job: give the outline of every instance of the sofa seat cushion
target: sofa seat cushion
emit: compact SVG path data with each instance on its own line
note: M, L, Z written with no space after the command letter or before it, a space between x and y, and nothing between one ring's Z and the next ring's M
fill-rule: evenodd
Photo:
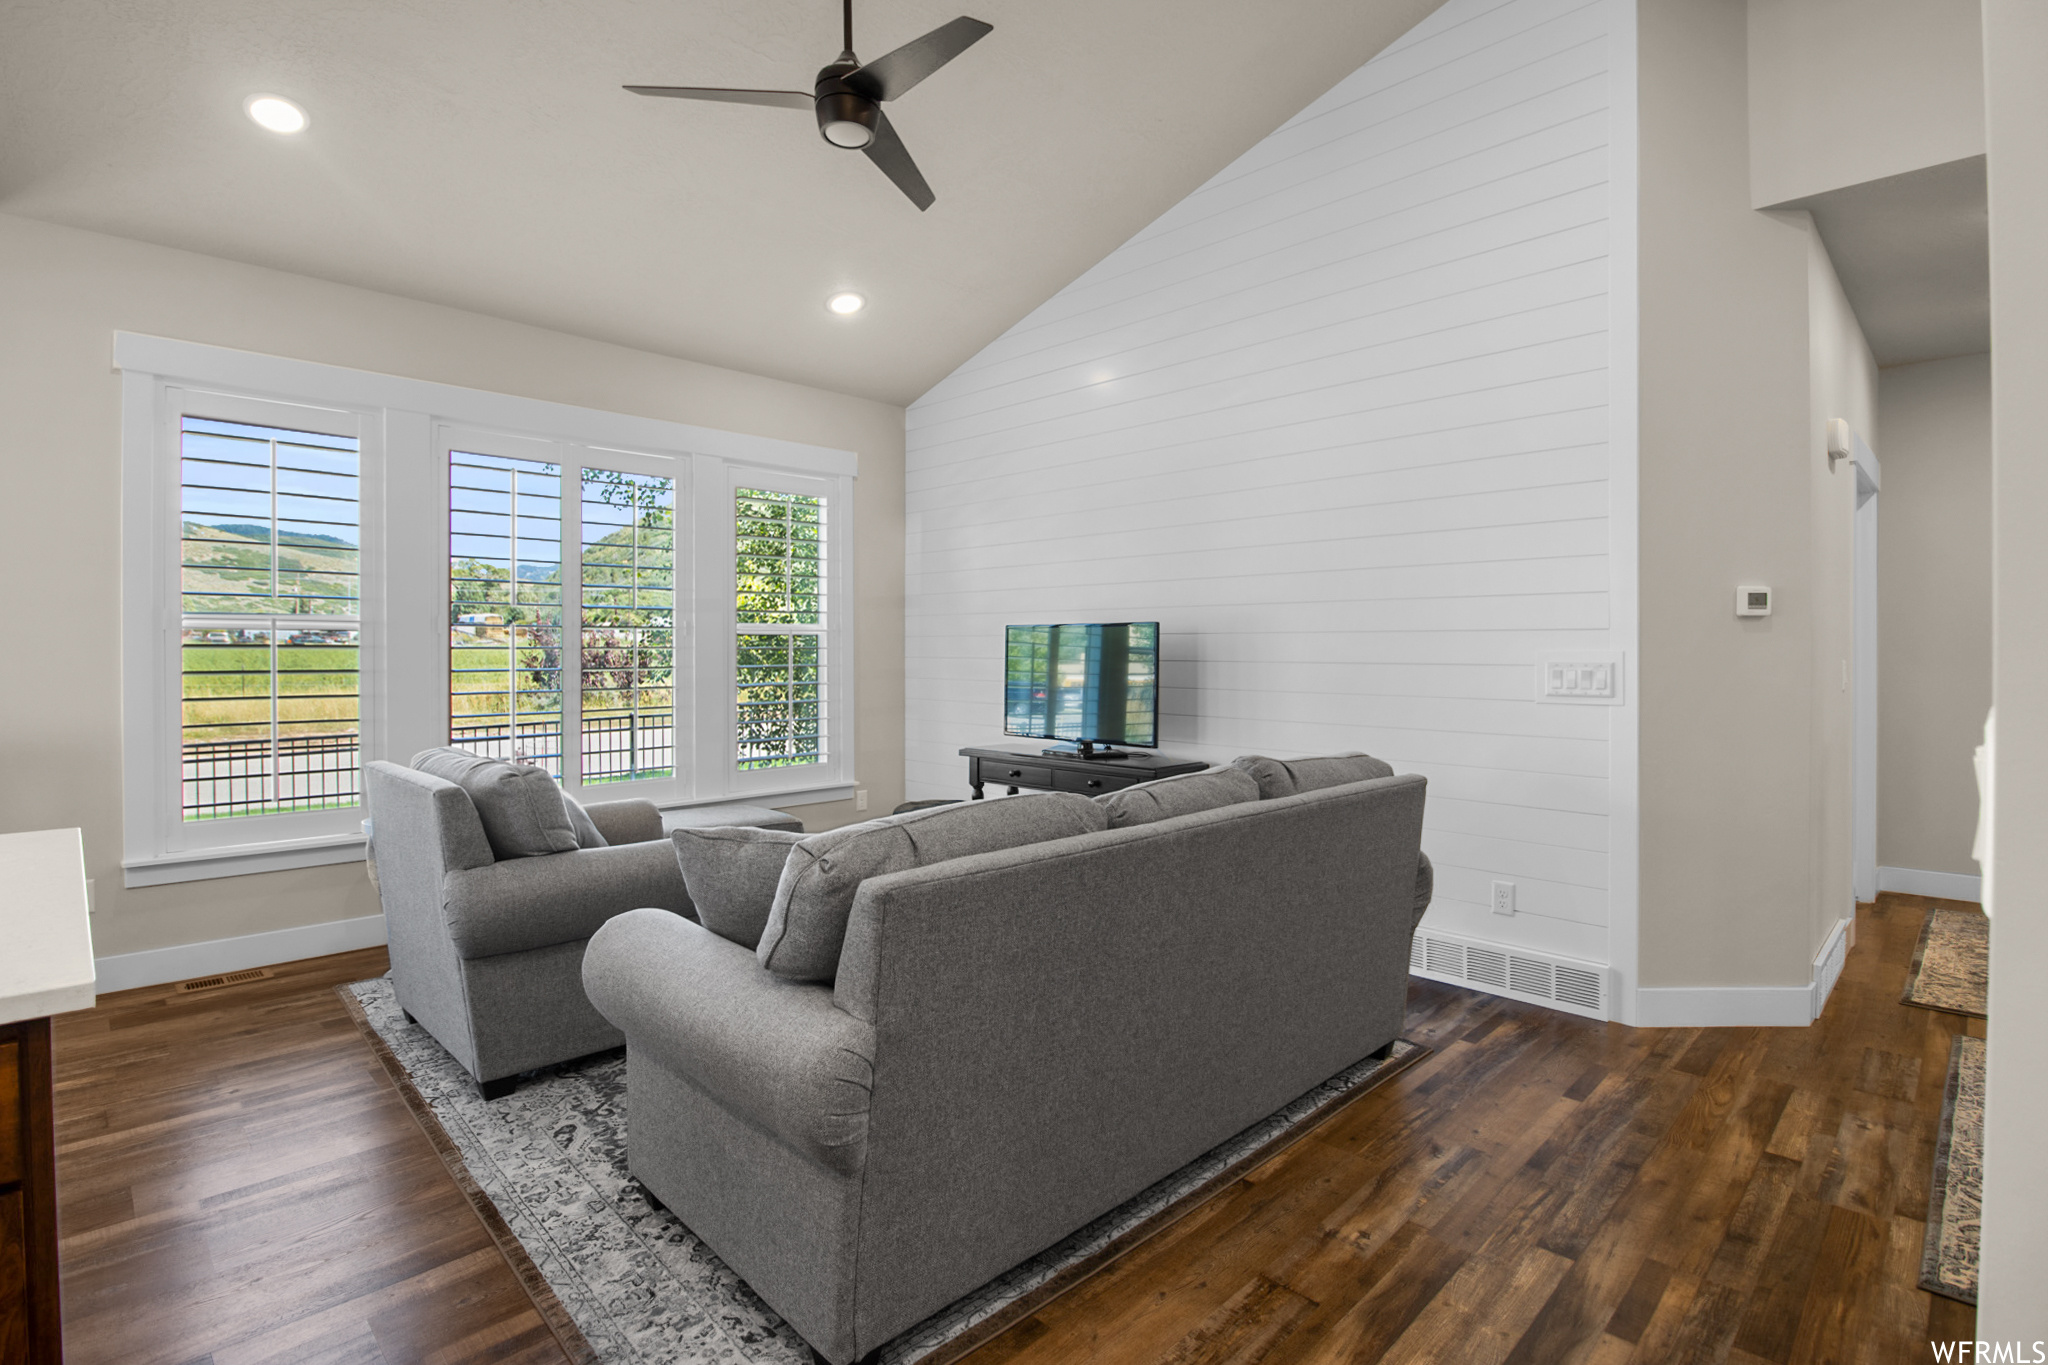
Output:
M790 848L758 948L759 961L772 973L794 980L828 981L835 976L855 893L867 878L969 856L1107 829L1107 813L1090 799L1071 793L1042 793L989 801L959 803L886 817L806 837Z
M546 858L518 859L446 874L442 905L448 936L459 958L472 959L584 940L611 917L635 908L655 908L689 916L692 905L673 850L664 840L566 852Z
M454 748L429 749L413 757L412 768L461 786L472 801L496 859L503 860L549 855L582 847L557 781L539 767L483 758Z
M725 827L705 829L678 828L671 835L679 866L701 924L711 932L751 950L759 945L791 847L806 837L794 831L748 827Z
M1247 773L1234 767L1205 772L1179 775L1146 782L1093 798L1105 811L1110 829L1146 824L1178 816L1261 799L1259 784Z
M1239 756L1230 766L1249 775L1256 781L1262 799L1274 799L1345 784L1393 776L1392 766L1363 752L1284 760L1257 755Z

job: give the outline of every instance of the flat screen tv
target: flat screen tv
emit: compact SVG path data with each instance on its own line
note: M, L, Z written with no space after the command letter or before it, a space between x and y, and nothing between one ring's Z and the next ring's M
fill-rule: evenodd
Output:
M1066 741L1074 749L1048 750L1098 757L1095 746L1120 744L1149 748L1157 744L1158 622L1007 626L1005 733L1014 736Z

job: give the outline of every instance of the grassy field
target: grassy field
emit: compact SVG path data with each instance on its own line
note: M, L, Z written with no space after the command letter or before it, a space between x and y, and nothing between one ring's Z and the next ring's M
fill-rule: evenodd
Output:
M183 723L187 742L248 737L250 725L268 725L271 703L270 650L260 645L187 644L183 649ZM354 733L359 725L358 651L355 647L286 645L277 649L279 734L289 736Z

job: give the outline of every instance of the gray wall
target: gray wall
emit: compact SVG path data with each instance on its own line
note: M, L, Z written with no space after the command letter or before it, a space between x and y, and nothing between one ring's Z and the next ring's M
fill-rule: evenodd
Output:
M1874 371L1806 214L1760 214L1751 207L1746 6L1739 0L1645 0L1640 6L1642 817L1641 963L1645 987L1805 987L1823 936L1849 909L1849 696L1840 685L1840 662L1848 656L1852 475L1827 472L1824 420L1847 416L1872 442ZM1736 586L1768 583L1777 596L1774 616L1741 620L1732 613Z
M11 417L0 436L8 493L0 561L13 592L6 617L19 662L0 672L0 831L81 825L96 898L95 949L102 956L376 914L378 907L359 863L123 891L120 867L120 389L110 350L116 329L151 334L858 451L862 463L857 488L858 774L879 810L893 806L901 789L902 409L336 284L98 234L0 215L0 402ZM850 801L798 808L819 829L854 818Z
M2048 1163L2041 1159L2042 1136L2048 1126L2048 915L2048 533L2048 460L2042 453L2048 418L2048 260L2041 248L2048 237L2048 8L2036 0L1985 0L1992 323L1994 607L1994 697L1998 712L1994 848L1987 908L1992 910L1989 1046L1978 1338L1996 1341L2048 1341L2048 1315L2040 1289L2048 1280Z
M1880 695L1878 860L1881 866L1977 876L1979 869L1970 856L1979 803L1972 758L1991 698L1992 533L1990 357L1975 355L1890 368L1880 374L1880 426L1884 434L1879 545Z
M1752 204L1765 206L1983 153L1985 149L1981 30L1978 0L1747 0Z

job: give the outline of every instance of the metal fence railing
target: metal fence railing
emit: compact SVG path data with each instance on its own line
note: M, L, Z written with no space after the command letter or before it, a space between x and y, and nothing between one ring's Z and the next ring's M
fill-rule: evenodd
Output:
M190 741L182 746L181 807L185 820L201 820L240 815L284 813L358 804L361 798L361 737L347 734L232 740Z

